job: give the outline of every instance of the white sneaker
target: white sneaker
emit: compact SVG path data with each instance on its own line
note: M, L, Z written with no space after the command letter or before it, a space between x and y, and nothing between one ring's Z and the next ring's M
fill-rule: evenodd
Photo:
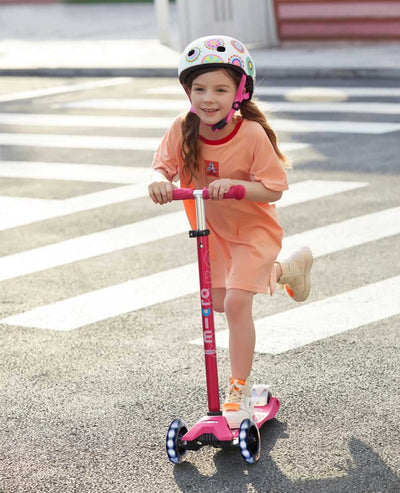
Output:
M309 295L311 284L310 273L313 262L313 258L311 250L307 245L294 252L287 260L280 262L282 270L282 275L278 281L281 286L285 285L288 293L295 301L300 302L306 300Z
M248 378L244 381L239 379L231 378L229 387L228 388L225 402L223 405L223 416L227 419L228 423L231 428L239 428L242 421L247 418L253 419L253 406L251 396L251 390L250 379Z

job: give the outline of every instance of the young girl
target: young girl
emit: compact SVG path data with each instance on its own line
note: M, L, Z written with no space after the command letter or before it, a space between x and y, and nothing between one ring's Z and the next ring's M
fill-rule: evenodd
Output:
M245 46L237 40L226 36L214 36L197 39L188 45L181 56L178 73L179 79L191 102L191 110L185 115L177 118L165 135L154 157L152 178L149 187L149 195L156 204L164 204L172 200L172 182L180 178L181 187L208 188L211 200L205 202L208 229L212 232L209 237L214 311L225 312L230 332L229 346L232 375L223 407L223 413L231 427L239 427L243 419L252 417L250 374L255 344L255 330L252 315L252 301L256 293L274 293L277 283L284 285L294 300L301 301L307 299L310 289L311 250L306 246L296 252L287 260L280 263L276 262L283 236L273 203L280 199L283 191L288 188L285 170L286 159L278 148L276 135L268 124L264 115L251 99L255 80L255 65ZM219 200L236 184L244 185L246 192L245 199L240 201ZM192 229L196 227L191 201L185 201L185 206Z

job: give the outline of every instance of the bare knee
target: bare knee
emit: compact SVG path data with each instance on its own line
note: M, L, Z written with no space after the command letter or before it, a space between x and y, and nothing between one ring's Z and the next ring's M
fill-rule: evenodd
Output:
M213 289L213 310L217 312L222 313L225 311L224 308L224 303L226 292L227 291L223 288L217 288Z
M229 289L226 293L224 300L224 310L228 318L238 318L245 313L251 313L252 307L252 301L254 293L248 291L237 289Z

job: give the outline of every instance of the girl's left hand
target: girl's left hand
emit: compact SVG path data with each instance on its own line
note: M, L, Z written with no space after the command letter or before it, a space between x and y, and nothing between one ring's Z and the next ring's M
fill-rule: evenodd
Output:
M229 191L234 184L233 180L229 179L221 179L213 181L208 185L209 194L210 198L216 200L221 200L223 197L225 193L229 192Z

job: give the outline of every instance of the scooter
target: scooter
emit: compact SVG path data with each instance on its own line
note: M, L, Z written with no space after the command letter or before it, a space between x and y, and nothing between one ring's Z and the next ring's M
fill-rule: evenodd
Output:
M220 406L216 346L213 310L208 237L210 233L206 226L206 221L204 201L209 199L208 189L197 190L190 188L173 189L173 200L195 200L197 229L189 231L189 237L197 239L198 263L199 269L200 293L206 377L208 408L207 416L202 417L189 431L183 419L175 419L169 427L166 439L166 448L169 460L175 464L182 462L189 450L196 451L207 445L217 448L239 446L242 457L246 463L252 464L258 461L260 455L261 443L259 430L265 422L274 418L280 408L280 401L269 392L269 387L265 385L252 385L252 400L254 407L253 419L244 419L241 423L239 428L231 429L226 419L222 414ZM244 187L240 185L232 186L229 192L224 195L224 199L233 199L240 200L244 198L246 191Z

